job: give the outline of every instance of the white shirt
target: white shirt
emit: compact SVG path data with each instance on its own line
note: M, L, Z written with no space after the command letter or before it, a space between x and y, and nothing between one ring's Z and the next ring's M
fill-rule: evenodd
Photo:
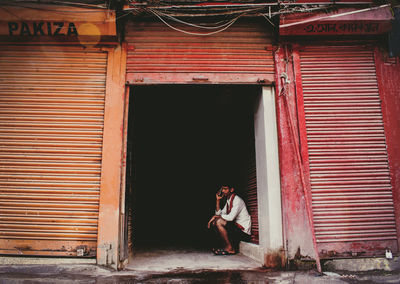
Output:
M251 234L251 219L244 202L239 196L235 195L233 201L232 207L230 212L231 213L227 214L228 203L229 205L233 196L234 195L231 195L229 199L227 201L223 209L215 212L216 215L220 215L224 220L229 221L234 221L244 228L243 232L249 235Z

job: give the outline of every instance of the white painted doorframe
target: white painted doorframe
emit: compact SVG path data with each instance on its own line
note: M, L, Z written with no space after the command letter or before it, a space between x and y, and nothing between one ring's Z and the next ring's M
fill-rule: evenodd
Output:
M283 247L281 194L279 165L278 140L275 104L275 94L272 86L264 86L255 106L254 117L255 140L256 158L257 184L258 213L259 223L259 245L256 245L242 242L240 249L242 253L264 264L266 254L274 254L280 251Z

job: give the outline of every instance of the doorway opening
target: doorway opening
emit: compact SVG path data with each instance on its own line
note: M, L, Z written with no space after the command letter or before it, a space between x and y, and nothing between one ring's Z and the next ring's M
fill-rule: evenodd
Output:
M254 179L250 182L249 167L255 167L254 116L254 107L261 90L259 86L225 85L157 85L155 86L135 86L131 88L128 124L126 192L127 224L129 251L144 249L174 248L183 249L208 249L212 245L213 235L207 228L207 223L215 209L215 195L221 184L229 184L235 187L235 192L247 202L250 183L254 188ZM257 212L252 212L253 218L257 218Z

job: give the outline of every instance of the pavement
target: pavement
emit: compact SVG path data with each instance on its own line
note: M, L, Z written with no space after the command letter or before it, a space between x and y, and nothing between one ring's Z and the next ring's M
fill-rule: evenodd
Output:
M325 271L321 274L314 270L277 271L264 268L258 263L240 254L229 256L214 256L210 251L192 250L169 250L136 251L124 271L116 271L95 265L94 260L86 259L56 258L0 257L0 284L7 283L17 284L36 283L212 283L245 283L249 284L276 283L334 284L339 283L400 283L400 269L386 270L387 266L381 266L383 269L366 271L336 270L331 267L343 267L337 265L324 266L331 271ZM365 267L359 264L359 268Z
M250 284L273 283L306 283L314 284L359 283L400 283L400 272L392 272L376 271L356 273L326 272L321 275L317 272L313 270L307 271L274 271L260 268L248 270L184 270L180 269L167 272L133 271L128 270L122 271L114 271L94 265L72 265L0 265L0 283L24 284L29 283L138 283L227 283L246 283Z

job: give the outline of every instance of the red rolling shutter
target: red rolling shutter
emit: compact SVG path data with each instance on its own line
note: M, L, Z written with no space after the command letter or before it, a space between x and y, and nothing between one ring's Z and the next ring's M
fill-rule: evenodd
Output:
M313 214L317 241L320 252L325 251L331 255L375 255L384 253L386 246L397 252L397 240L392 191L381 106L377 82L373 50L363 47L320 47L306 47L300 51L300 60L308 150Z
M251 227L251 242L257 244L259 243L259 235L258 208L257 189L256 160L254 147L253 146L251 155L249 159L248 172L248 178L246 192L245 200L247 207L249 213L251 217L252 226ZM254 141L253 139L253 143L255 143Z
M127 67L127 80L129 84L198 83L256 84L261 83L271 83L274 79L274 67L272 45L272 35L267 24L262 25L254 23L250 24L236 23L225 31L214 35L206 36L195 36L175 31L161 23L142 22L144 23L131 22L126 25L126 40L128 44Z

